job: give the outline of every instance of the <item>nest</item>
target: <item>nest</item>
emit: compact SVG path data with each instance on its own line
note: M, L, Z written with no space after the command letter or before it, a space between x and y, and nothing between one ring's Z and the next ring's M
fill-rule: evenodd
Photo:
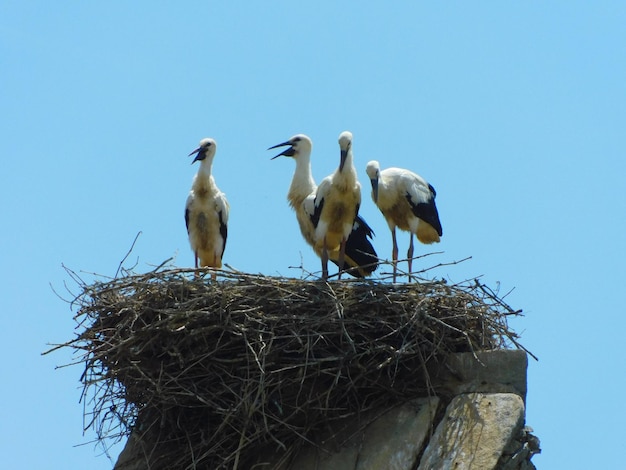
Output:
M101 440L124 437L130 434L151 444L146 459L151 468L248 468L247 459L263 448L284 451L286 456L301 443L314 440L315 433L334 420L429 393L429 365L443 360L448 353L518 347L517 336L507 326L507 316L521 313L510 308L494 292L475 280L455 286L440 280L398 285L373 281L320 282L219 271L218 281L198 276L194 270L160 268L152 272L81 286L82 292L76 299L78 330L77 338L59 346L75 349L84 368L85 427L94 429Z

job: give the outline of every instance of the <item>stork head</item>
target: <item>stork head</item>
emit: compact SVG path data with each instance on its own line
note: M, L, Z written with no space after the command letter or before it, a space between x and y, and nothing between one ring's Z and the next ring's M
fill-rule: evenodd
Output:
M380 174L380 166L378 161L369 161L366 167L366 172L370 180L372 188L372 194L374 202L376 203L378 198L378 189Z
M216 143L214 139L209 138L205 138L200 141L199 147L192 151L189 155L190 156L195 154L196 155L192 163L192 164L197 161L201 161L214 156L216 151Z
M348 153L351 149L352 143L352 133L348 131L343 131L340 135L338 140L340 148L340 162L339 171L342 171L346 161Z
M296 158L299 154L304 153L310 153L312 148L312 143L311 139L307 136L303 134L297 134L289 139L289 140L279 144L273 146L267 149L272 149L286 146L290 146L282 152L272 158L272 160L281 156L286 156Z

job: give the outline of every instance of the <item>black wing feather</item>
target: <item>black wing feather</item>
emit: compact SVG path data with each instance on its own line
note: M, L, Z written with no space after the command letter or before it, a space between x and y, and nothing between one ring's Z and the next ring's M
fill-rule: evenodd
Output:
M373 236L374 232L361 216L356 216L351 233L346 242L346 258L352 261L352 263L345 262L345 265L341 268L354 277L363 277L371 274L378 268L378 256L370 240ZM362 267L359 269L353 269L357 267Z
M313 214L310 215L310 219L314 227L317 228L323 207L324 207L325 200L321 198L321 200L318 207L317 203L317 196L314 201L314 210Z
M413 214L417 217L431 225L437 232L442 237L442 228L435 202L435 196L436 194L433 187L429 185L432 195L432 196L428 202L415 204L412 199L410 194L407 192L405 196L411 207Z
M221 211L219 212L220 226L220 233L223 239L222 255L224 253L226 245L228 230L227 225L228 224L224 223L223 216L223 212Z

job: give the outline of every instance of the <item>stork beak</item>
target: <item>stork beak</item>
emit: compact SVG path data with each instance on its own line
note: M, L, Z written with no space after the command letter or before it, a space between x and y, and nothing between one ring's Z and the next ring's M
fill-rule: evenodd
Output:
M295 150L292 145L289 141L288 141L281 143L268 148L268 150L285 146L290 146L290 148L284 150L284 151L277 155L271 158L271 160L278 158L280 156L286 156L293 157L295 154Z
M371 182L373 197L375 203L377 203L378 197L378 188L379 182L377 178L369 180L371 181Z
M192 155L196 154L196 156L192 162L192 164L199 160L205 159L204 158L204 153L202 147L198 147L189 154L188 156L192 156Z
M340 162L339 171L342 171L345 163L348 151L348 150L341 149L340 154Z

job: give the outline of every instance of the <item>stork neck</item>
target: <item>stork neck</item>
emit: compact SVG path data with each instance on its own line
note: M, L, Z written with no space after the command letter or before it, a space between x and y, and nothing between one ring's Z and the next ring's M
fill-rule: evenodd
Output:
M293 203L298 204L302 202L305 198L315 190L315 182L312 176L312 174L309 154L300 154L296 159L296 167L289 191L288 197Z
M204 176L211 176L212 168L212 163L213 159L209 157L202 160L200 161L200 165L198 170L198 174L202 174Z
M306 155L299 155L296 161L296 167L293 178L292 182L292 186L295 184L308 190L310 187L311 191L315 185L312 175L310 159L310 156ZM307 191L307 195L308 195L310 191Z

